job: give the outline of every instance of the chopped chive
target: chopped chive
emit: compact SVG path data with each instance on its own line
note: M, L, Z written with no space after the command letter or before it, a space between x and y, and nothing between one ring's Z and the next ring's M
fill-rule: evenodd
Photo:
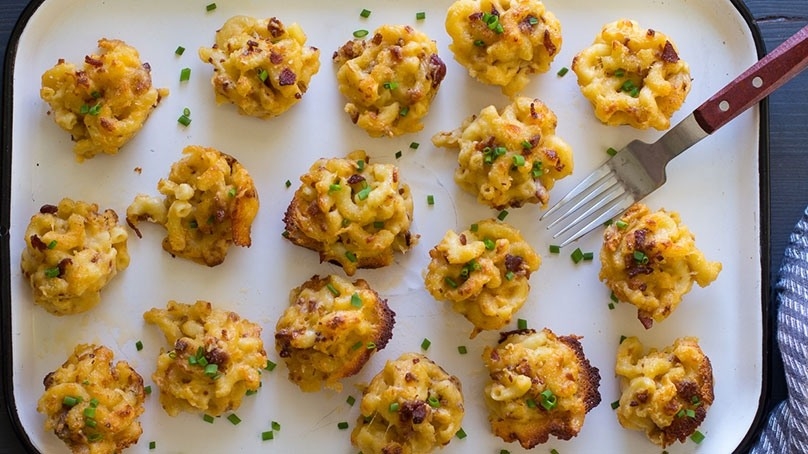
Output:
M554 448L550 450L550 454L559 454L559 452L555 449Z
M208 364L205 366L204 373L207 376L213 378L217 377L218 373L218 365L214 363L212 364Z
M528 19L529 24L532 25L537 25L539 21L536 17L532 16L531 15Z
M353 263L357 262L357 258L356 254L351 251L346 251L345 255L348 260Z
M479 225L475 223L474 223L470 225L470 229L468 229L472 232L477 232L479 227Z
M57 243L57 241L55 240L53 240L48 243L47 248L52 250L53 249L56 247Z
M286 180L285 183L285 187L288 188L290 187L292 183L291 182L290 180Z
M356 400L353 396L349 395L346 400L346 402L349 406L353 406L355 404Z
M352 294L351 299L351 305L358 308L363 306L362 305L362 300L358 293L356 293L356 292Z
M338 429L343 430L347 429L349 428L349 424L348 422L342 421L337 424Z
M99 404L100 403L98 399L94 398L92 398L89 402L90 406L94 408L96 408Z
M258 78L263 82L265 82L267 80L268 76L268 71L264 69L260 69L262 70L258 73Z
M142 341L138 340L135 344L136 348L137 351L141 351L143 349L143 345Z
M215 10L217 7L216 3L211 3L207 5L206 6L206 11L210 12L211 11Z
M521 144L524 149L528 150L532 148L533 147L532 143L528 140L523 140Z
M503 210L498 214L497 218L501 221L505 221L503 220L508 216L509 212L507 210Z
M351 350L355 351L359 349L363 346L363 342L361 341L357 341L356 343L351 346Z
M336 192L341 190L341 185L338 183L333 183L329 185L329 192Z
M467 354L467 347L463 345L459 346L457 348L459 354L463 355Z
M527 398L525 401L525 402L529 409L530 408L536 408L537 406L536 401L531 398Z
M87 418L85 421L85 425L86 427L95 428L97 427L97 422L96 420L91 418Z
M182 46L178 46L175 50L175 54L178 55L183 55L185 48Z
M610 294L610 300L615 303L618 303L619 301L619 300L613 291Z
M586 261L592 261L594 257L594 253L592 252L585 252L583 255L583 260Z
M370 186L366 186L361 190L357 193L357 198L360 200L366 200L368 197L372 189Z
M615 308L615 304L611 302L609 304L608 302L608 307L610 310L614 310Z
M83 415L88 418L93 419L95 418L96 412L96 407L85 407L83 411Z
M356 38L362 38L368 35L369 34L368 30L362 29L358 29L353 32L353 36Z
M208 414L203 414L203 420L208 423L212 424L214 421L214 417Z
M612 147L609 147L606 151L609 156L615 156L618 152L619 151Z
M396 412L399 410L400 406L401 405L397 402L391 402L388 408L389 412Z
M699 396L698 395L694 395L691 399L691 403L697 406L701 405L702 402L701 401Z
M576 248L571 255L571 258L573 262L577 264L578 263L582 260L583 260L584 253L582 252L580 248Z
M627 226L628 228L628 223L624 221L620 220L619 220L615 222L615 226L619 229L625 229Z
M428 350L431 345L431 341L427 338L424 338L421 344L421 349L424 350Z
M396 159L400 159L402 156L402 151L400 150L395 153L395 157Z
M607 227L613 224L613 219L607 219L603 224L604 227Z
M380 229L384 228L384 224L385 225L383 221L374 221L373 224L374 228Z
M370 350L376 349L377 345L373 342L368 342L366 346L367 349Z
M272 430L276 431L280 431L281 427L280 423L277 423L279 422L273 420L272 422L271 420L271 426Z
M540 402L543 408L547 410L551 410L557 407L557 397L550 389L546 389L540 393Z
M237 192L235 188L230 188L228 191L228 196L231 198L235 198L235 197L237 194Z
M499 454L511 454L510 451L509 451L505 449L501 449L499 452Z
M51 267L53 268L48 268L44 270L44 273L46 277L50 278L54 278L59 276L60 275L60 271L58 267Z
M386 89L391 90L395 90L398 86L399 85L398 83L394 81L389 81L391 82L387 82L383 83L383 87Z
M507 271L505 275L506 280L511 281L515 278L515 273L511 271Z
M154 441L150 441L149 444L149 448L150 450L154 450L156 447L156 442Z
M360 11L360 16L363 18L367 18L371 15L371 11L367 9L362 9L361 13Z
M178 119L177 121L184 126L189 126L192 120L187 116L185 115L181 115Z
M550 253L556 253L554 254L560 253L561 248L560 247L559 245L550 245L549 248Z
M150 395L152 393L152 389L151 385L148 385L144 387L144 392L146 395Z
M417 142L411 142L409 146L409 148L414 150L419 148L420 144Z
M430 194L430 195L427 196L427 202L429 206L434 205L434 196Z
M620 345L621 344L628 338L626 336L622 335L621 334L619 341Z
M409 111L409 107L407 106L406 106L402 108L399 113L400 116L403 117L407 116L407 115Z
M641 264L647 264L649 260L648 256L643 252L636 249L633 253L633 257L635 261Z
M439 408L440 406L440 401L437 397L433 396L431 396L427 399L427 403L433 408Z
M91 107L89 107L88 113L93 116L95 116L99 115L101 108L101 102L97 103Z
M700 444L706 437L704 434L697 430L691 435L690 439L695 443Z
M424 20L426 16L426 13L422 11L423 12L417 12L416 15L416 20Z
M233 425L238 425L242 420L234 413L231 414L227 416L227 418Z
M277 364L270 360L267 360L266 366L263 368L268 371L272 371L276 368Z
M246 396L249 396L257 394L258 390L247 389L245 393Z
M514 166L520 167L525 165L525 160L524 156L520 155L513 155L513 162Z
M444 282L450 287L455 289L458 288L458 283L448 276L444 278Z
M103 438L103 434L99 433L93 433L88 436L88 441L93 442L101 441Z
M484 41L479 39L477 40L476 40L472 43L477 47L483 47L486 45Z
M534 179L539 177L543 175L544 171L543 169L543 165L541 161L536 161L533 163L532 170L532 175Z
M613 401L611 404L611 408L614 410L616 410L619 406L620 404L618 399L617 401Z
M467 435L463 428L461 427L456 433L456 437L459 439L463 439L467 437Z
M527 329L528 325L527 320L525 319L519 318L517 321L517 327L519 330L523 330Z
M357 163L357 168L360 172L364 169L365 165L365 161L363 160L357 160L356 165Z
M568 73L569 69L567 67L563 67L557 72L557 76L560 77L562 77L566 75Z
M181 70L180 78L180 82L188 81L190 79L191 69L186 67Z
M614 73L615 76L620 78L624 77L625 73L625 70L621 68L622 69L617 69Z
M340 292L330 283L329 282L326 286L326 287L332 295L336 297L340 296Z
M485 238L483 241L486 249L489 250L494 250L496 246L496 242L488 238Z
M265 441L274 439L274 433L271 431L265 431L261 433L261 437L262 441Z

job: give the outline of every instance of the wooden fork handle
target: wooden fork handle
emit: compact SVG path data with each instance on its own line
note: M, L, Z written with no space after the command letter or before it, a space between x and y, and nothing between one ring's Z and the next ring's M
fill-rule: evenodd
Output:
M808 25L793 35L702 104L693 113L694 117L705 132L710 134L770 94L806 68L808 64Z

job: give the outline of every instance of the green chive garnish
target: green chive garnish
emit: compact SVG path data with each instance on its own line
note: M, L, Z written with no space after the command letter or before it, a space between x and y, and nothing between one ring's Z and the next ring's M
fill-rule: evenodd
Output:
M215 10L217 7L216 3L211 3L207 5L206 6L206 11L210 12L211 11Z
M326 287L332 295L336 297L340 296L340 292L330 283L329 282L326 286Z
M561 248L560 247L559 245L550 245L549 248L550 253L556 253L554 254L560 253Z
M52 250L53 249L56 247L57 243L57 241L55 240L53 240L48 243L47 248Z
M361 13L360 11L360 16L363 18L367 18L371 15L371 11L367 9L362 9Z
M616 410L619 406L620 405L619 400L618 400L611 403L611 408L614 410Z
M65 396L63 399L62 404L69 407L72 407L76 405L82 401L82 397L69 396Z
M276 368L277 364L270 360L267 360L266 366L263 368L268 371L272 371Z
M609 156L615 156L618 152L619 151L612 147L609 147L606 151Z
M695 443L700 444L706 437L704 434L697 430L691 435L690 439Z
M566 75L568 73L569 69L567 67L563 67L557 72L557 76L560 77L562 77Z
M545 389L540 395L540 402L543 408L547 410L551 410L557 407L557 398L555 394L549 389Z
M142 341L138 340L135 344L136 348L137 351L141 351L143 349L143 345Z
M191 69L186 67L181 70L180 78L180 82L188 81L190 78L191 73Z
M456 437L459 439L463 439L467 437L467 435L463 428L461 427L456 433Z
M424 12L417 12L416 15L416 20L424 20L426 16L426 13Z
M348 429L350 423L343 421L337 424L338 429L343 430Z
M583 260L584 254L581 250L580 248L576 248L571 255L571 258L573 262L577 264L578 263L582 260Z
M523 330L527 329L528 325L527 320L525 319L519 318L517 321L517 327L519 330Z
M431 345L431 341L427 338L424 338L424 339L421 344L421 349L424 350L428 350Z
M261 437L262 441L265 441L274 439L274 433L271 431L265 431L261 433Z
M204 414L203 416L203 420L208 423L212 424L214 421L214 417L208 414Z
M414 150L419 148L420 144L417 142L411 142L409 146L409 148Z
M360 29L353 32L353 36L356 38L362 38L368 35L369 34L368 30L362 29Z
M351 305L358 308L363 306L362 305L362 300L358 293L356 293L356 292L352 294L351 299Z
M231 414L227 416L227 418L233 425L238 425L241 421L241 419L234 413Z
M175 54L178 55L183 55L185 48L182 46L178 46L175 51Z
M457 347L459 354L463 355L467 354L467 347L463 345Z
M429 206L434 205L434 196L430 194L430 195L427 196L427 202Z
M400 406L398 402L393 402L389 404L388 410L391 412L396 412L399 410Z
M346 400L346 402L349 406L353 406L354 405L356 400L353 396L349 395Z
M501 221L505 221L503 220L508 216L509 212L507 210L503 210L498 214L497 218Z

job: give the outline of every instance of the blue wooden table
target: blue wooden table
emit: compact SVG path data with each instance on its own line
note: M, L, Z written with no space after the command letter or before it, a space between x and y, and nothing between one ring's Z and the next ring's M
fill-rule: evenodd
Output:
M773 94L768 101L770 124L770 221L768 227L771 240L771 247L768 255L771 265L771 284L777 283L777 272L791 231L808 204L808 73L804 73ZM752 14L764 40L767 49L771 49L808 23L808 0L746 0L745 3ZM0 63L4 62L5 52L12 29L29 0L0 0ZM4 386L0 398L0 454L25 452L13 430L6 407L3 363L0 361L0 385ZM776 347L776 340L769 343L773 351L767 352L770 360L767 384L769 408L784 398L786 393L782 367ZM774 323L776 299L772 297L771 328L774 333ZM0 118L0 125L6 119ZM1 96L4 87L0 87Z

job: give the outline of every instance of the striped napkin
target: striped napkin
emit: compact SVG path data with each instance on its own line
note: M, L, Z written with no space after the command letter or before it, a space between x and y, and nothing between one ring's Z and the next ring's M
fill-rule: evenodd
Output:
M776 289L779 304L777 337L783 360L788 390L788 398L773 410L768 422L755 446L751 450L751 454L766 453L808 453L808 210L806 210L791 236L789 245L786 249L784 259Z

